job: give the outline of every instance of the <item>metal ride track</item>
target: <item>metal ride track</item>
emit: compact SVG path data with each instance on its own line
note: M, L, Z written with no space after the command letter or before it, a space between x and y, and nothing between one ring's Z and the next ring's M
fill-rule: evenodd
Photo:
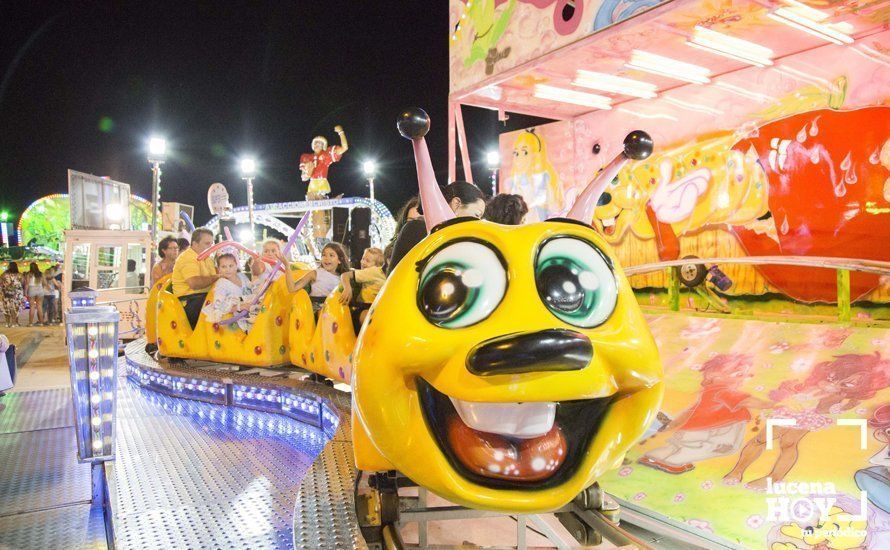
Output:
M292 201L254 205L256 223L267 226L285 235L291 234L295 228L281 219L298 218L309 212L334 208L353 208L357 207L370 208L372 212L370 230L371 246L384 248L394 236L395 222L391 212L379 201L361 197L352 197L310 201ZM249 215L246 205L232 209L232 216L237 224L248 223ZM219 231L220 216L213 216L204 226L215 233ZM303 244L299 255L318 254ZM309 227L303 231L307 242L311 241Z
M279 371L242 368L234 373L230 367L206 363L189 366L161 366L145 353L141 340L129 345L122 369L118 406L117 457L109 469L109 497L115 542L119 548L185 547L368 548L359 525L354 499L355 479L350 432L350 396L324 385L290 378L294 369ZM107 548L101 510L91 510L89 465L76 464L70 389L14 393L3 400L0 422L0 460L12 466L0 480L0 541L14 548ZM417 506L402 510L400 522L492 515L474 510ZM288 395L314 398L319 405L317 426L281 409ZM215 394L231 407L194 395L203 387L224 390ZM607 535L627 537L599 519L592 518ZM385 529L387 546L398 547L398 530ZM517 523L547 529L536 517L519 517ZM704 542L687 534L682 539L687 545Z
M426 522L506 515L452 506L427 506L425 498L386 495L379 489L361 495L358 514L374 508L369 515L357 515L355 497L357 487L352 450L350 418L350 395L322 384L296 379L294 368L272 369L257 369L201 362L182 364L159 364L145 352L141 339L127 347L126 361L128 377L144 387L172 396L214 401L230 405L226 410L255 409L293 418L278 418L275 422L299 426L301 422L318 423L325 432L326 443L301 479L293 511L293 544L297 547L338 548L402 548L398 525L421 521L422 542L426 540ZM701 536L686 526L676 525L665 517L663 522L649 514L643 528L622 529L608 519L615 517L602 508L603 494L594 488L594 493L586 494L557 512L569 523L563 523L589 543L601 537L617 543L648 547L646 540L670 539L666 547L734 548L731 544L716 538ZM571 548L577 543L560 538L537 516L516 516L518 540L524 541L525 525L534 526L555 539L558 548ZM303 400L313 399L320 404L317 421L286 405L295 395ZM401 487L410 487L412 482L403 477L383 474ZM380 541L369 546L362 531L379 534Z
M258 426L277 426L295 431L313 430L318 434L312 442L318 447L303 465L280 459L275 467L289 477L293 488L292 505L287 509L276 506L274 518L289 522L290 540L244 541L240 544L226 540L222 547L367 548L358 526L353 499L354 472L350 428L350 396L325 385L291 378L296 371L292 368L283 369L276 374L274 369L253 369L241 367L240 372L232 372L233 367L207 363L192 363L192 365L161 366L144 351L144 341L138 340L126 347L126 375L136 384L162 394L161 399L173 401L179 409L195 404L211 407L226 416L243 417L247 420L228 420L227 426L256 422ZM265 438L276 438L275 434L257 434L238 456L248 462L255 460L248 455L257 454L252 446L261 446ZM300 406L318 403L316 419L295 406L291 411L282 406L290 398L301 398ZM198 395L203 381L205 390L215 387L224 389L223 393ZM193 445L190 451L214 454L215 450ZM190 400L214 400L220 404L210 405L170 397L183 397ZM252 514L254 522L265 522L264 512ZM217 528L226 528L218 520L218 514L211 514ZM215 474L201 477L216 483Z

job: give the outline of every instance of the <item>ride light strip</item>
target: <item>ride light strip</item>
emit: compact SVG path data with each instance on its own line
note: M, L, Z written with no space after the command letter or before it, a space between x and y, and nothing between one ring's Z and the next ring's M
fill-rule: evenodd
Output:
M657 97L657 86L651 83L612 75L604 73L589 71L580 69L577 70L575 79L571 84L581 87L635 97L649 99Z
M781 7L766 16L778 22L807 33L832 43L840 45L853 43L854 39L847 33L853 31L849 24L823 24L808 17L809 11L803 11L796 7L792 8ZM820 14L820 20L828 16L816 10L809 9Z
M774 53L770 48L751 42L714 31L701 26L696 26L691 40L686 42L687 45L715 54L760 67L771 65Z
M611 99L605 96L540 84L534 86L534 96L538 98L555 101L590 107L597 109L607 110L611 109Z
M676 60L641 50L633 50L630 62L626 63L627 67L695 84L705 84L710 82L710 70L704 67Z

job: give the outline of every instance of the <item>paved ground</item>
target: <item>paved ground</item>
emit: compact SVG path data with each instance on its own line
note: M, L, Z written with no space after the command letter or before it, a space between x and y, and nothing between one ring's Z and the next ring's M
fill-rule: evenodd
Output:
M59 326L49 327L0 327L0 334L5 334L17 348L18 373L15 387L12 391L17 392L64 387L70 387L70 382L67 364L67 351L65 344L63 327Z

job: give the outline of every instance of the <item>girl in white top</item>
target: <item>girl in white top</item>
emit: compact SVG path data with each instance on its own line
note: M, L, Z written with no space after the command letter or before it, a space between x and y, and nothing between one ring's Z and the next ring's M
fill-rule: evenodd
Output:
M285 271L288 290L293 293L309 285L310 286L309 297L325 298L340 285L340 276L349 269L349 262L345 251L339 243L332 242L325 245L323 249L319 267L309 272L296 281L293 280L293 276L290 270Z
M236 258L233 254L225 253L216 257L217 269L220 277L213 287L213 301L202 309L207 321L213 323L218 323L230 314L248 309L253 298L254 286L244 274L238 271L238 263ZM258 307L254 307L247 316L237 322L240 328L245 331L249 331L255 321Z

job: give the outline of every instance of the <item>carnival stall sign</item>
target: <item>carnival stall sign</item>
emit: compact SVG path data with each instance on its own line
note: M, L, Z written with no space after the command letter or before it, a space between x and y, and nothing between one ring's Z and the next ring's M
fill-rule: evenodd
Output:
M66 311L71 305L71 292L86 288L93 289L98 292L97 304L114 305L120 314L119 326L121 338L130 339L141 337L145 329L147 289L145 278L147 254L150 254L150 234L146 231L75 230L68 230L64 232L65 238L65 252L63 268L63 279L62 302Z

